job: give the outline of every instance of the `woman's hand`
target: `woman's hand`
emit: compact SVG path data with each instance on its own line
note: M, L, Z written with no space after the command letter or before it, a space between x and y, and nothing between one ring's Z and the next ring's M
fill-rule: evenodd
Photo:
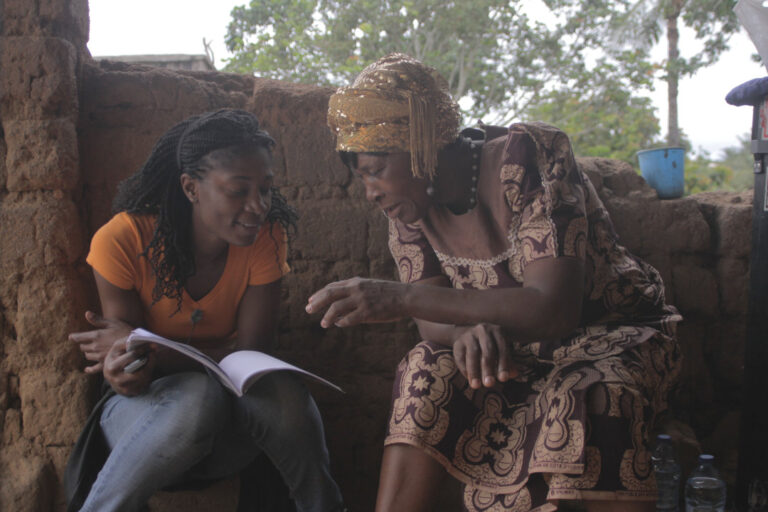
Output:
M133 351L126 351L126 338L122 338L113 343L103 363L104 369L103 373L106 380L117 393L128 396L136 396L145 392L152 380L153 371L156 364L156 347L150 344L141 347L144 352L138 354ZM138 370L132 373L124 371L127 366L142 356L147 357L147 363Z
M478 389L482 386L491 387L496 384L496 380L504 382L518 375L513 362L500 326L484 323L473 326L462 333L453 344L453 352L456 363L460 371L467 379L471 388Z
M104 367L104 360L116 340L127 337L133 328L128 324L119 320L111 319L106 319L99 315L88 310L85 315L87 321L97 329L83 332L71 333L68 338L69 340L79 344L80 350L84 353L86 360L95 362L95 364L86 367L84 371L90 374L102 372Z
M327 328L333 325L340 327L345 327L365 323L377 323L394 321L409 316L405 310L405 296L409 285L391 281L368 279L356 277L351 279L331 283L315 293L309 298L306 308L307 313L325 312L321 321L321 326Z

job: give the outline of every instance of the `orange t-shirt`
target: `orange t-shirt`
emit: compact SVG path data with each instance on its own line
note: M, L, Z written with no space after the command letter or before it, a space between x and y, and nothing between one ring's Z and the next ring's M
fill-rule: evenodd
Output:
M287 248L285 232L278 223L270 230L270 224L264 224L253 244L243 247L230 245L224 270L218 282L208 294L195 302L186 291L182 291L181 309L177 312L177 300L163 296L158 302L152 305L152 291L156 280L147 257L140 256L152 238L156 223L155 216L130 214L123 212L116 215L96 232L92 240L87 262L110 283L122 289L137 291L142 305L147 329L162 336L179 341L186 341L193 332L192 340L231 339L236 333L238 307L247 287L274 282L291 270L286 262ZM200 309L202 316L193 329L192 313Z

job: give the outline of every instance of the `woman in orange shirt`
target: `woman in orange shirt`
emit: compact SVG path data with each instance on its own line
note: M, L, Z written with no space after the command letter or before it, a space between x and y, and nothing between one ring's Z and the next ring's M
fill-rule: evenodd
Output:
M172 351L150 350L142 367L135 353L126 351L125 338L134 327L144 327L167 338L189 343L217 360L236 350L251 349L270 351L278 318L281 277L290 270L286 262L286 229L295 225L296 215L273 186L273 139L260 128L254 115L240 110L222 110L190 118L176 125L160 138L142 169L121 184L113 206L117 214L94 235L87 261L93 268L103 315L85 314L95 330L69 335L92 364L86 373L102 372L111 389L95 416L110 452L93 484L69 501L71 511L142 510L154 491L183 481L222 478L242 470L263 450L281 474L299 511L329 512L342 510L340 491L330 475L321 417L311 396L296 376L277 371L265 377L242 398L233 397L191 360Z

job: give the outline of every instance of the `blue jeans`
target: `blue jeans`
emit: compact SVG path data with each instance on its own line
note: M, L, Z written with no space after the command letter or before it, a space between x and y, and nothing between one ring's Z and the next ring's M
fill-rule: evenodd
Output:
M329 461L320 414L313 399L299 378L288 372L274 372L258 380L244 397L238 398L228 392L213 378L203 373L190 372L171 375L154 380L146 394L133 397L117 395L108 400L101 415L101 427L111 451L80 512L141 511L153 493L169 485L192 479L217 479L237 474L263 450L281 474L299 511L328 512L341 509L342 500L340 492L329 471Z

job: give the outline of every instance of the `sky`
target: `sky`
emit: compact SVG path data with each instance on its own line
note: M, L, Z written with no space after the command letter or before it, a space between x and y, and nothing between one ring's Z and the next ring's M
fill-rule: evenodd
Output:
M88 46L93 57L106 56L154 54L204 54L203 38L211 45L217 69L221 69L228 54L224 41L232 7L244 5L248 0L133 0L129 2L110 0L90 0L90 39ZM717 64L699 71L694 77L683 79L680 84L678 102L680 127L691 141L695 150L708 152L713 159L719 157L722 149L739 145L739 138L748 135L752 120L752 107L735 107L727 104L723 98L734 87L748 80L766 76L766 68L751 61L750 56L757 51L744 30L731 39L729 51L723 55ZM659 81L651 95L664 134L666 133L667 105L666 84ZM692 38L683 32L680 37L682 50L693 47ZM654 54L662 56L666 53L665 47L659 45Z

